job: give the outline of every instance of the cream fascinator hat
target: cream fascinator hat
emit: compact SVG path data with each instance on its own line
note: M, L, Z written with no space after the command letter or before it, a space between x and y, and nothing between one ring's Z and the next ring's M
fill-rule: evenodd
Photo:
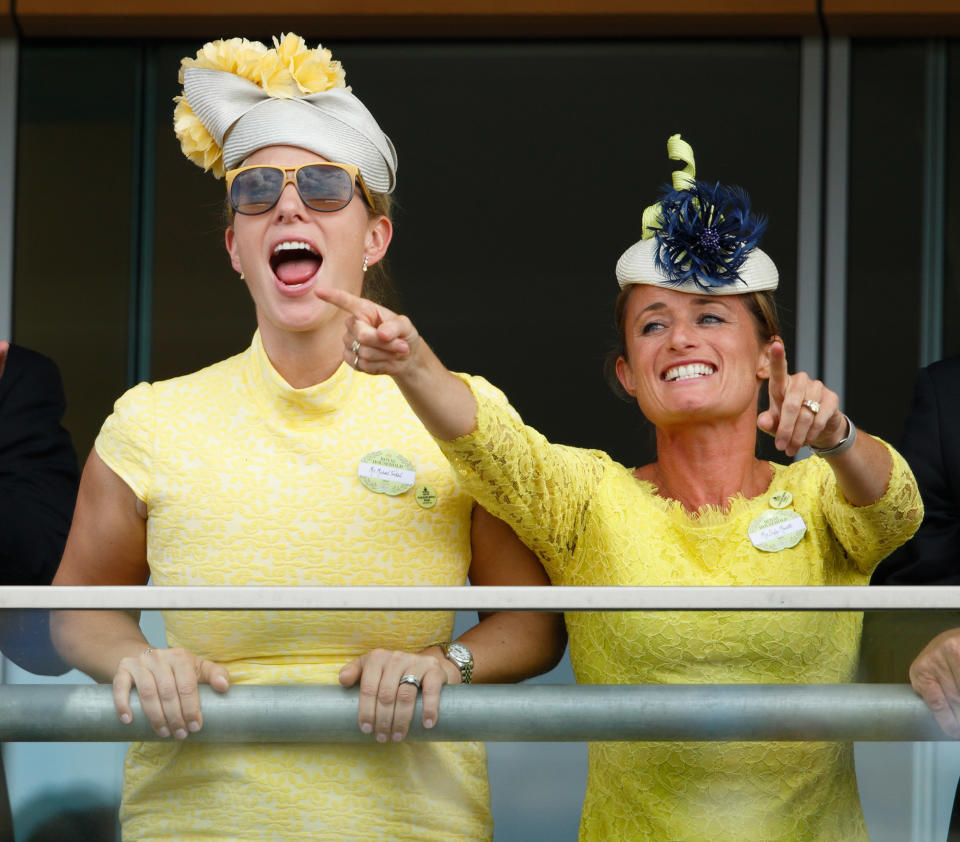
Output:
M364 105L346 86L344 70L326 48L309 49L301 37L290 33L273 39L273 48L238 38L210 42L198 51L196 58L183 58L179 76L184 94L175 98L174 129L186 157L219 178L258 149L276 144L303 147L329 160L357 165L369 190L380 193L392 193L396 180L397 158L393 144Z
M741 189L696 181L693 149L678 134L668 138L667 147L669 159L683 162L686 166L672 174L672 188L666 187L660 202L644 210L642 239L624 252L617 263L616 274L621 288L634 284L650 284L691 293L724 295L777 289L779 277L775 263L757 246L766 226L766 220L751 213L749 196Z

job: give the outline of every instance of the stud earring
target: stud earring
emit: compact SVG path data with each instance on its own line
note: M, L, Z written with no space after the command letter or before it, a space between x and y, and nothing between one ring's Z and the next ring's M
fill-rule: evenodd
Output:
M368 271L368 257L365 255L363 259L362 271L365 273Z

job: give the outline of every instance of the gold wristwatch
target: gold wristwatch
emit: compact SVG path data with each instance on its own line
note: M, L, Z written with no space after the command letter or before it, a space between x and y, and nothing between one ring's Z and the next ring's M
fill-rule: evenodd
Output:
M441 642L437 644L446 658L452 662L460 670L462 684L471 684L474 660L471 652L466 646L458 642Z

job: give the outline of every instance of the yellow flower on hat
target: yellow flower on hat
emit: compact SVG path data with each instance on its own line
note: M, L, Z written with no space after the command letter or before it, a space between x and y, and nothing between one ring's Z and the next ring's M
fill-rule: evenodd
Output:
M267 47L260 42L237 38L226 40L219 40L207 43L199 50L195 59L187 57L181 60L179 82L183 84L183 70L187 67L196 67L233 73L251 81L255 81L258 66L268 51Z
M174 99L176 106L174 112L174 125L175 133L180 142L183 153L192 162L206 171L212 171L215 178L222 178L225 174L220 147L195 115L184 96L179 96Z
M310 49L303 38L293 33L287 33L273 39L274 48L268 48L260 42L237 38L209 42L198 51L195 58L186 57L180 62L179 81L183 85L185 68L194 67L232 73L256 84L271 97L285 99L319 93L335 88L346 88L344 71L340 62L333 60L329 50L321 47ZM183 152L188 159L221 179L224 175L221 148L196 116L185 97L175 97L174 128Z
M330 50L322 47L311 50L306 44L303 38L293 33L286 33L278 39L274 36L273 43L278 58L287 67L300 94L307 95L345 86L345 75L341 63L333 60Z

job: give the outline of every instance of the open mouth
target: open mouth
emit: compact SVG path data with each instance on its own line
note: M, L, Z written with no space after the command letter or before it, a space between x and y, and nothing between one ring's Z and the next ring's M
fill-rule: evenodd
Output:
M708 364L698 363L675 366L667 370L662 376L665 381L672 382L713 375L716 370L714 366Z
M285 241L278 244L274 249L269 261L272 270L279 281L285 285L292 286L303 284L312 278L318 271L323 261L322 257L313 246L304 241Z

